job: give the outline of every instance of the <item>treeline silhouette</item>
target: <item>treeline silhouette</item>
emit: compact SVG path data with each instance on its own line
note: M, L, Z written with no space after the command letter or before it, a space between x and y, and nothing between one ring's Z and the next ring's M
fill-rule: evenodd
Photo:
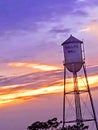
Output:
M62 122L58 122L57 119L58 118L53 118L51 119L47 120L49 121L43 122L37 121L32 124L29 126L28 126L27 130L44 130L53 129L53 128L57 129L58 127L61 123Z
M37 121L33 123L29 126L28 125L27 130L86 130L90 127L84 125L84 123L72 125L72 126L69 125L62 128L60 128L60 123L61 125L62 121L58 121L57 118L51 118L53 119L49 119L49 120L45 122Z
M82 124L73 125L71 126L69 125L61 129L62 130L86 130L90 127L84 125L84 123L80 123Z

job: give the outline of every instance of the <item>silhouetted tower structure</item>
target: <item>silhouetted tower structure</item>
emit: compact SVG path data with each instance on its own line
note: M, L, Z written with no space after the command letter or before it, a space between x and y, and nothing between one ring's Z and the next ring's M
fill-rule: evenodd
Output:
M96 117L95 110L90 89L87 76L86 69L84 53L83 41L80 40L76 38L71 35L67 40L62 43L64 54L64 90L63 107L63 128L68 124L72 123L73 124L80 125L84 123L91 122L93 121L95 125L96 130L98 130L98 126ZM74 95L74 101L75 119L71 119L71 117L70 116L70 120L66 120L66 115L65 111L67 106L66 105L66 94L67 96L72 95L70 94ZM86 108L82 108L81 105L81 96L83 93L87 93L89 98L90 106L92 113L92 118L84 118L82 113L83 109L87 109ZM74 87L72 91L66 92L66 77L67 73L66 72L67 70L73 74L73 81ZM82 69L84 76L84 77L86 84L86 89L82 90L83 89L79 89L78 84L78 72Z

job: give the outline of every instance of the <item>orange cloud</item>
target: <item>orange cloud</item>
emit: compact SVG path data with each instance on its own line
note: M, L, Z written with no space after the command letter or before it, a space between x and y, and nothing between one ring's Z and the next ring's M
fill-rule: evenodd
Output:
M91 23L81 29L80 32L87 32L97 34L98 32L98 23L95 21Z
M4 95L2 91L2 95L0 97L0 103L3 104L14 101L17 99L21 98L36 96L47 94L57 93L62 91L63 86L51 86L49 87L45 87L37 89L27 89L19 90L14 92L13 90L12 93L5 94ZM3 91L8 91L6 90L5 90Z
M50 71L59 69L63 69L61 67L49 65L41 64L29 62L15 62L13 63L9 63L8 65L12 67L21 68L22 67L36 70L45 71Z
M7 104L11 102L16 102L16 100L18 101L22 100L21 101L27 97L31 98L34 97L42 95L52 94L63 93L63 80L59 80L59 82L57 82L53 85L47 86L39 86L41 87L34 89L36 88L32 89L34 88L29 88L28 89L28 84L17 84L6 86L3 87L2 85L0 88L1 92L0 99L0 104ZM91 88L95 87L98 83L98 75L93 75L95 76L89 76L88 78L89 84ZM74 86L72 80L72 78L68 78L66 81L66 92L73 90ZM86 89L86 83L84 77L78 77L79 87L79 89ZM14 91L14 88L18 88L16 89ZM27 86L27 87L24 88L24 86Z

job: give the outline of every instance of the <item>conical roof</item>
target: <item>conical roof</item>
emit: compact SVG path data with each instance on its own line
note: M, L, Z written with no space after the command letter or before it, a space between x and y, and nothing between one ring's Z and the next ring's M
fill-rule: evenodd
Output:
M76 38L71 35L70 36L70 37L62 43L62 45L70 43L82 43L84 42Z

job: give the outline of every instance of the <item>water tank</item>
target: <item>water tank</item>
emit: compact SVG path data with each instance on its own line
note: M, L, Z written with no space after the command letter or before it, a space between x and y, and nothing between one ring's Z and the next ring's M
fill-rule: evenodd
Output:
M83 64L82 52L82 48L81 45L83 42L76 38L71 35L67 40L62 43L64 54L64 63L67 69L71 72L78 72L81 68Z

